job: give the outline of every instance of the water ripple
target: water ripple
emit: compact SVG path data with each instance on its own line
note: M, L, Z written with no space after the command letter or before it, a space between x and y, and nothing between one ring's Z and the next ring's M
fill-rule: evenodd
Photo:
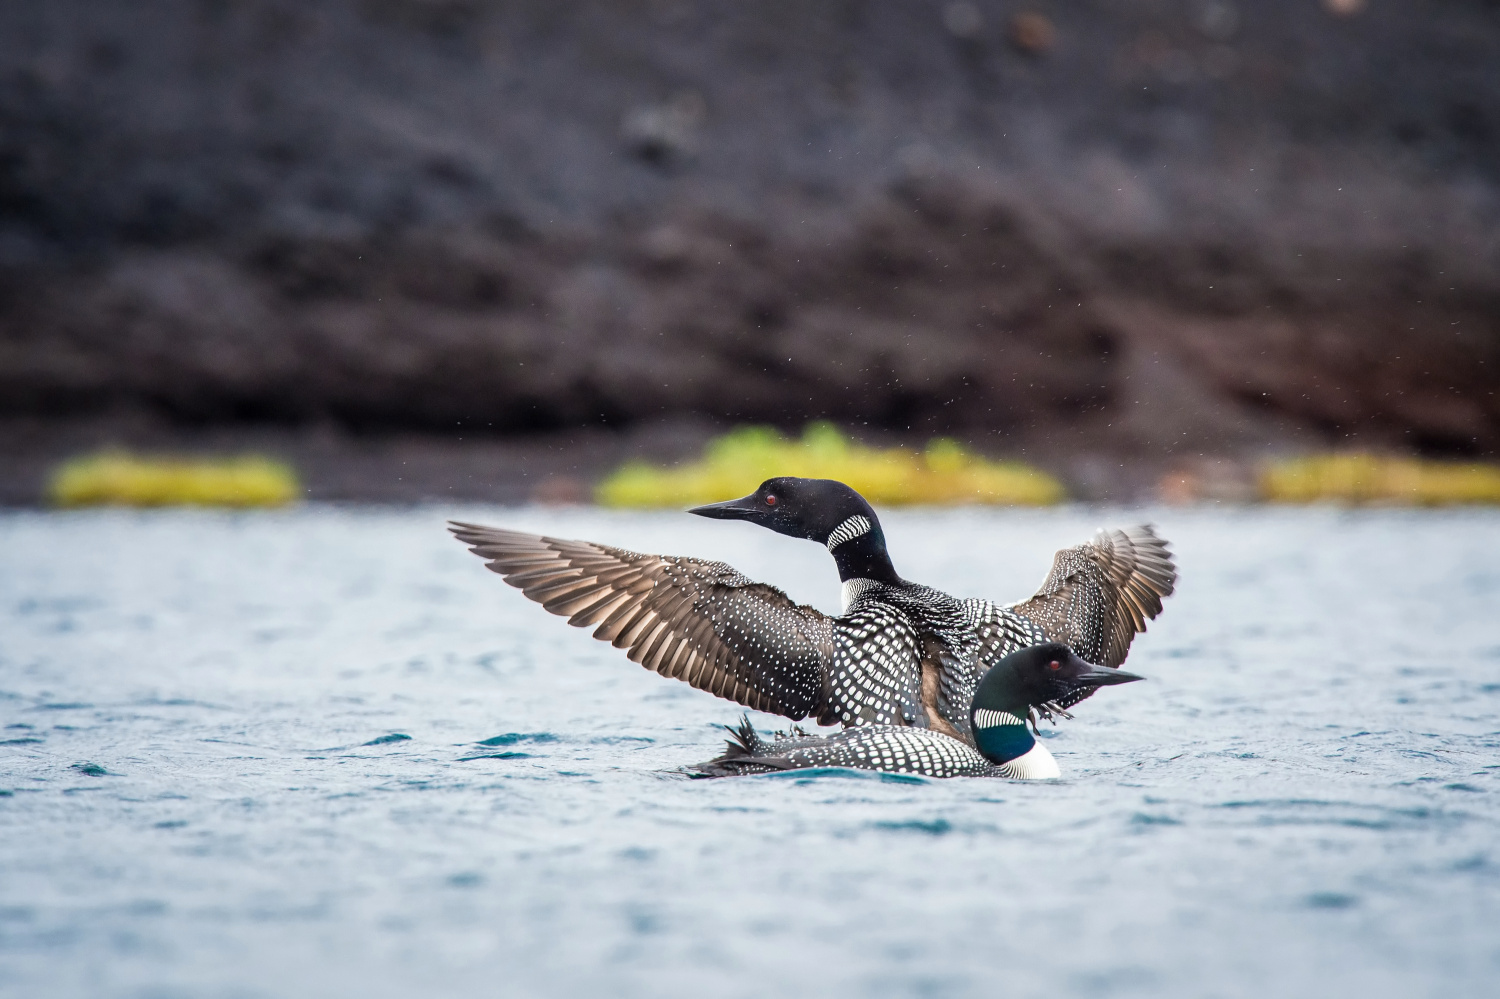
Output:
M962 593L1013 599L1035 590L1056 550L1105 525L1154 520L1177 547L1184 582L1129 659L1151 682L1103 691L1047 736L1065 776L1058 782L947 781L828 768L719 781L688 780L677 768L716 756L741 709L645 671L509 591L441 530L447 516L723 560L827 611L838 608L838 585L823 549L761 531L684 517L581 510L302 509L272 513L158 512L0 513L0 991L21 996L370 997L473 995L749 996L791 981L829 997L1040 995L1172 999L1253 992L1268 996L1482 996L1494 991L1500 725L1493 597L1500 514L1467 511L1099 510L896 512L883 520L903 575ZM787 721L754 714L764 731Z

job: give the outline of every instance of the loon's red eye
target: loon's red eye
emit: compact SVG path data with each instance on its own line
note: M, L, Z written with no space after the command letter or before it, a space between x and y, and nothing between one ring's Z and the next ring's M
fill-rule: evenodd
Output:
M772 506L776 505L777 501L777 497L774 495L768 495L764 498L767 505Z
M1055 671L1060 669L1060 662L1055 660L1048 663L1048 668Z

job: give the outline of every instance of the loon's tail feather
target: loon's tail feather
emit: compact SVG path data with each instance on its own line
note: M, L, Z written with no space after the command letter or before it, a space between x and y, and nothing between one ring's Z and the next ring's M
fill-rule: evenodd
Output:
M725 726L731 737L726 742L726 751L718 758L687 768L687 772L694 777L725 777L790 769L795 766L785 758L766 755L772 750L772 744L763 739L755 729L746 713L737 726Z
M729 731L731 738L726 741L726 751L720 759L724 760L737 759L759 755L769 748L769 744L764 741L755 729L747 713L744 713L737 727L723 726Z

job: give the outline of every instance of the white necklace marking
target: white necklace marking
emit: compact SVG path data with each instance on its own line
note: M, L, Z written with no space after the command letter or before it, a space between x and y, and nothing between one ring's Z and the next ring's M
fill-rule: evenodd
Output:
M842 522L829 536L826 545L830 552L839 545L870 532L872 525L868 518L861 515L853 515Z
M974 713L974 727L979 728L987 728L1003 726L1024 725L1026 720L1009 712L991 709L977 708Z

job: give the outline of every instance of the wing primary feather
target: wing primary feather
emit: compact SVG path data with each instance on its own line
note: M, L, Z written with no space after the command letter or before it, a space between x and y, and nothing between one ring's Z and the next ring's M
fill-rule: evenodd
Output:
M799 606L774 587L753 582L723 563L636 553L604 545L455 522L449 530L510 585L575 626L592 628L593 636L625 651L631 661L760 710L776 711L797 720L812 711L826 716L830 687L829 673L834 653L830 619L811 608Z
M569 619L569 624L578 627L590 627L600 623L616 610L618 606L631 599L631 594L613 590L606 590L599 600L585 607L578 609Z
M655 647L662 638L669 633L669 622L657 615L653 615L653 620L649 628L643 630L642 634L638 641L632 643L627 655L631 660L644 665L648 658L654 651Z

